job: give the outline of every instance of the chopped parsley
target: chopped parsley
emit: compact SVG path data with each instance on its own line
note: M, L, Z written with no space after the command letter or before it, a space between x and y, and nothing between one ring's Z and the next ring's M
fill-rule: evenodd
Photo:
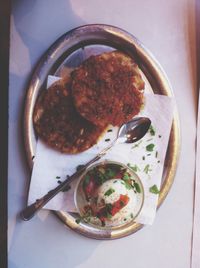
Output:
M150 170L150 166L151 165L147 164L144 169L143 171L147 174L151 171L153 170L151 168Z
M113 178L116 174L116 172L112 169L108 168L107 170L106 168L105 177L107 177L109 179Z
M60 176L56 176L56 179L60 179L61 177Z
M149 152L152 152L155 146L155 145L151 143L152 144L150 144L146 146L146 150Z
M145 160L145 156L143 156L142 159Z
M159 194L160 192L157 186L157 185L154 184L154 185L149 188L149 191L154 194Z
M97 177L96 177L98 181L98 182L101 186L106 180L105 174L103 174L103 173L99 171L97 174Z
M155 128L151 125L149 129L150 134L153 136L155 136Z
M130 216L133 220L133 213L131 213Z
M125 172L122 179L125 181L126 181L130 179L130 175L126 172Z
M132 185L127 182L125 182L125 186L129 191L132 187Z
M109 196L116 191L112 188L109 188L104 194L105 196Z
M131 166L129 162L127 165L127 166L133 170L135 172L140 171L139 167L136 165L132 166L132 164Z
M123 181L126 188L126 189L130 190L132 187L132 185L130 183L130 175L126 172L125 172L122 178Z
M136 182L134 182L133 185L137 193L141 193L140 185Z
M158 155L158 151L156 151L155 156L157 159Z

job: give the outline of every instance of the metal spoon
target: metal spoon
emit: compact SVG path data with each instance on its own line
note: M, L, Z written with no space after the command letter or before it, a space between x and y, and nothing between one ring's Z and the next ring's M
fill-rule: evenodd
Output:
M141 139L147 132L151 124L151 123L150 119L143 117L138 117L121 126L118 132L117 138L107 147L104 149L91 160L71 176L69 177L63 182L55 188L47 193L46 195L41 198L36 200L36 202L25 208L21 213L21 218L26 221L31 219L35 214L38 211L46 204L56 195L61 191L67 187L73 180L79 176L93 163L101 158L114 144L119 143L133 143Z

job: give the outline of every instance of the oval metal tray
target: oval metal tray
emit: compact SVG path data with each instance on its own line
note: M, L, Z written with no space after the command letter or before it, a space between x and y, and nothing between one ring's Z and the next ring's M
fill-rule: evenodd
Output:
M158 63L148 50L133 36L123 30L113 26L100 24L93 24L79 27L68 32L59 38L48 50L39 62L32 76L28 87L25 106L24 121L24 136L26 153L30 169L33 167L33 157L35 153L36 142L36 138L33 127L32 118L33 110L36 99L39 92L45 85L48 75L58 75L63 76L69 69L78 66L83 60L91 55L114 49L118 49L135 58L142 72L146 83L148 83L154 93L169 96L173 96L172 88L164 72ZM166 197L173 182L176 170L179 153L180 142L179 123L177 110L175 108L173 123L171 131L169 143L165 161L161 190L159 196L158 209ZM63 211L54 212L64 223L75 231L89 237L99 239L113 239L123 237L135 232L144 226L137 223L131 223L121 228L115 228L111 230L98 229L84 223L76 224L74 215Z

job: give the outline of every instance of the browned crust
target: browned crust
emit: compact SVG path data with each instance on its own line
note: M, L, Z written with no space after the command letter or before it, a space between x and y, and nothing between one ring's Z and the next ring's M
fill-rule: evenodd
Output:
M70 92L70 83L69 79L61 79L53 84L48 90L43 90L39 96L36 102L34 109L33 119L34 125L35 130L38 136L47 144L51 147L61 152L68 153L72 153L72 154L81 152L89 148L95 144L103 130L103 127L97 127L82 117L80 115L76 110L73 104L73 101Z
M110 124L119 126L128 121L134 116L138 114L143 103L143 94L144 84L137 65L132 58L118 51L114 51L95 56L91 56L90 58L83 62L81 66L72 72L72 94L76 108L82 116L97 126L104 126Z

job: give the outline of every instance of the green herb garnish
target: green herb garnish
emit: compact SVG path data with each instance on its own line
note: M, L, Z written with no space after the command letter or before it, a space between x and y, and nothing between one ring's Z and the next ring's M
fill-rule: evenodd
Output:
M129 191L132 187L130 183L130 177L129 173L125 172L122 178L123 181L125 186Z
M130 216L133 220L133 213L131 213Z
M155 146L155 145L151 143L152 144L147 145L146 148L147 151L152 152Z
M109 168L108 168L105 173L105 176L109 179L113 178L116 174L117 173L113 170Z
M135 181L133 185L137 193L141 193L140 185L136 182Z
M143 156L142 159L145 160L145 156Z
M112 188L109 188L104 194L105 196L109 196L116 191Z
M122 179L125 181L129 180L130 178L130 177L129 173L125 172Z
M149 191L154 194L159 194L160 192L158 189L157 185L154 184L154 185L149 188Z
M133 166L128 163L127 166L130 168L135 172L140 171L139 167L136 165Z
M151 125L149 129L150 134L153 136L155 136L155 130L153 126Z
M60 179L61 177L60 176L56 176L56 179Z
M148 164L147 164L144 169L143 171L147 174L149 174L147 173L153 170L151 168L150 170L150 165Z
M125 182L125 185L126 189L130 190L132 187L132 185L127 182Z
M158 151L157 150L155 156L157 159L158 155Z
M97 177L97 183L101 185L106 181L106 177L102 172L98 171L97 175L96 179Z

